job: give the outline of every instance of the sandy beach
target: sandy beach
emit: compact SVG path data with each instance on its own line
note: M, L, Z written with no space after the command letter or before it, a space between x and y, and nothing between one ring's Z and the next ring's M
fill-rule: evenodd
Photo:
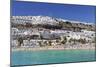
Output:
M82 47L84 46L78 47L74 46L74 47L69 46L71 47L65 47L67 48L63 47L57 46L59 47L48 46L50 47L39 47L35 48L31 47L22 47L16 48L18 47L14 48L11 48L12 51L31 51L44 50L70 50L75 49L75 50L79 49L82 50L80 49L84 50L82 49L87 50L95 50L95 47L93 46L86 46Z

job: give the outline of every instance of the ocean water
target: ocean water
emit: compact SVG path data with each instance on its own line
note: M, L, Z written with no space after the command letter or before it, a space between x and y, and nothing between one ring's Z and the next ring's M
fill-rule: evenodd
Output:
M12 51L11 56L11 66L20 65L32 65L45 64L60 63L65 63L80 62L91 61L95 61L96 59L95 52L96 54L95 50L43 50L39 51Z

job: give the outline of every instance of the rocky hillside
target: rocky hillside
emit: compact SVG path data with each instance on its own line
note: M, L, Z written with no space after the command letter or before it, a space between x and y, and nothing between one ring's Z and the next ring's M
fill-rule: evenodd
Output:
M11 16L11 25L12 27L21 28L39 28L54 29L63 29L73 31L79 31L83 29L90 31L95 31L95 24L83 23L84 22L73 21L67 20L56 18L51 17L47 16Z

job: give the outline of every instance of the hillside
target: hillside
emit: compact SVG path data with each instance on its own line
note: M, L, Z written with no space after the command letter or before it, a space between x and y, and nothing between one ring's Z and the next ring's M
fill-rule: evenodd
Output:
M83 29L90 31L95 31L95 24L83 23L84 22L73 21L60 19L46 16L12 16L11 19L11 25L12 27L23 28L39 28L54 29L63 29L73 31L79 31Z

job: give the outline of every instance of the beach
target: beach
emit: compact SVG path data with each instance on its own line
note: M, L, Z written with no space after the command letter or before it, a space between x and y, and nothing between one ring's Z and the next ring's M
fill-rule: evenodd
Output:
M75 50L79 49L82 50L80 49L84 50L82 49L87 50L95 50L95 46L93 44L91 45L86 45L74 46L69 46L63 47L65 46L52 46L40 47L34 47L36 48L32 47L19 47L11 48L12 51L31 51L44 50L70 50L75 49L73 50L77 49Z

